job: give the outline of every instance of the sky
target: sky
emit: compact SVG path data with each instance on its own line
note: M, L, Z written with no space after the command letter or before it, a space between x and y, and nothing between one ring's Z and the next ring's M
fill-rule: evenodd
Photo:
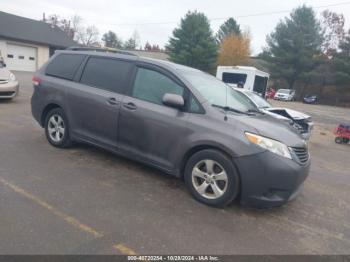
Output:
M252 38L252 54L258 54L265 45L266 36L273 31L278 22L289 14L291 10L303 4L314 7L321 7L314 10L318 13L326 9L344 14L346 21L346 28L350 29L350 1L342 0L247 0L240 1L234 0L120 0L8 0L0 0L0 10L6 12L34 19L42 19L43 13L47 15L55 14L68 19L75 15L82 16L84 26L94 25L98 28L101 35L109 30L113 31L124 40L130 38L135 30L139 33L142 47L147 41L153 44L159 44L162 48L168 41L174 28L179 26L181 18L190 10L197 10L206 14L210 20L212 30L216 33L221 24L229 17L234 17L243 29L250 31Z

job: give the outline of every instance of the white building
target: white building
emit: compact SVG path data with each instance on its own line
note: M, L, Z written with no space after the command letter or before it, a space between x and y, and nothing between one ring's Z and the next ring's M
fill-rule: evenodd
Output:
M64 49L70 46L76 45L76 43L72 40L59 28L43 22L22 17L3 12L0 11L0 56L2 56L9 70L24 71L34 72L49 59L56 49Z

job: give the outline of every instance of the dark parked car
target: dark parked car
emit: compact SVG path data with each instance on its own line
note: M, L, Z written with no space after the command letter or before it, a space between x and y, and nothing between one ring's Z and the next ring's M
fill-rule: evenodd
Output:
M317 103L318 99L317 95L307 95L303 98L303 102L307 104L315 104Z
M294 129L287 124L276 122L275 118L253 111L251 105L245 102L237 92L216 78L197 70L168 62L127 55L84 51L59 51L33 76L34 90L32 101L32 112L34 117L45 130L48 141L55 147L69 147L73 141L88 143L161 169L166 173L179 177L183 177L189 190L196 199L211 206L225 206L238 197L242 205L260 207L269 207L280 206L296 196L309 172L310 162L307 144Z

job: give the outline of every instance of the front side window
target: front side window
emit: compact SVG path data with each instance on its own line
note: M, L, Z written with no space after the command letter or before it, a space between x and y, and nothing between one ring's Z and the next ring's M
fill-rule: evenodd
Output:
M90 86L100 88L109 91L118 93L122 93L127 84L128 79L132 68L132 63L120 60L105 58L95 57L91 57L88 61L86 65L80 81L82 83Z
M157 104L162 105L162 100L164 95L168 93L175 94L183 96L184 88L165 75L153 70L146 69L142 68L139 68L136 76L132 93L132 97L136 98Z

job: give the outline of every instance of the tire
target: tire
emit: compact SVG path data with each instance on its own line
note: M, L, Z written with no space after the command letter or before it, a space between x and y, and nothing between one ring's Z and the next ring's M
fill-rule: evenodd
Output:
M344 143L343 142L343 141L342 137L336 137L335 139L335 143L340 144Z
M184 177L187 188L196 200L207 205L215 207L223 207L231 203L238 196L240 185L240 180L232 161L224 154L216 150L204 150L196 153L188 159L185 169Z
M45 132L48 142L52 145L59 148L66 148L71 146L72 142L70 138L68 121L66 116L64 112L61 108L55 108L48 112L46 116L45 121Z

